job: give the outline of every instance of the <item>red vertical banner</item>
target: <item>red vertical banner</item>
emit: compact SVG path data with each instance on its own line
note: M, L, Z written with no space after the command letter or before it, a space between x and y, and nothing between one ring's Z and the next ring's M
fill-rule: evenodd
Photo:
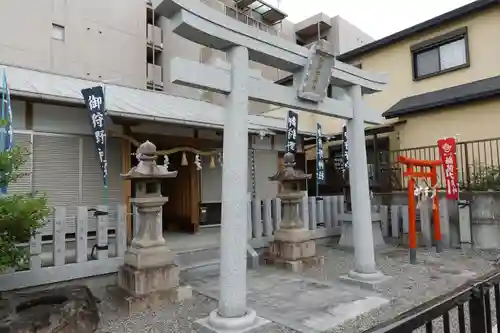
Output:
M456 140L453 138L446 138L444 139L440 139L437 143L439 151L440 156L443 163L445 181L446 183L446 199L458 200L459 193L458 180L457 164L456 149Z

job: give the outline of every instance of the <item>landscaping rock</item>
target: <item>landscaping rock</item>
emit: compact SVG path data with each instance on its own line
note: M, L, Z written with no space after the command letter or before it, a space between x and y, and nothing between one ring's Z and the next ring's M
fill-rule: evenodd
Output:
M99 310L97 304L98 300L93 295L91 291L85 286L70 286L68 287L58 288L44 291L25 294L17 294L12 296L5 300L0 308L0 333L50 333L54 332L63 333L87 333L96 331L99 323Z

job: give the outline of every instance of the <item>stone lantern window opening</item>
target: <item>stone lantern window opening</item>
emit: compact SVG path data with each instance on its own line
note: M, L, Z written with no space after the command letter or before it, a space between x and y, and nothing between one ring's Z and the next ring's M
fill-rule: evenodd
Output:
M145 185L145 194L148 196L157 194L155 195L157 195L160 193L159 188L160 188L159 183L155 181L153 182L148 181Z

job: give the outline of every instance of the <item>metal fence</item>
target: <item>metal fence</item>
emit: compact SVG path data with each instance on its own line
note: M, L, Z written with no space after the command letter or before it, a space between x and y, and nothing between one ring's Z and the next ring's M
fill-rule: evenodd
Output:
M500 190L500 138L494 138L481 140L457 142L457 158L459 183L461 190ZM379 172L384 173L383 178L390 177L392 190L402 190L407 188L407 179L402 175L406 168L397 162L397 158L402 155L416 159L435 160L440 158L437 145L429 146L388 151L380 153L381 167ZM444 177L444 170L441 166L438 170L438 188L445 188Z
M495 323L500 322L500 285L500 271L498 269L477 279L473 280L450 292L420 305L363 333L399 333L422 332L425 326L425 332L442 332L446 333L455 332L489 333L496 332L493 328Z

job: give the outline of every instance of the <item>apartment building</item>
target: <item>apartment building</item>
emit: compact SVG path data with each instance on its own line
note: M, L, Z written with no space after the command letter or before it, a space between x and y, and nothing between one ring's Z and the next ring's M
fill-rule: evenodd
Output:
M14 100L13 107L16 143L33 147L33 159L26 168L32 175L13 186L12 191L42 190L47 193L53 205L75 206L79 205L96 206L104 201L99 164L96 156L88 118L80 93L81 89L103 84L106 92L106 108L111 120L108 125L109 204L128 202L132 195L130 185L120 180L120 173L126 172L135 161L131 154L136 148L130 141L152 140L161 150L188 147L203 151L222 148L223 103L225 98L217 94L170 83L170 59L181 57L229 69L224 53L191 42L172 33L169 20L155 15L150 2L142 0L5 0L0 3L0 30L9 32L0 39L0 64L5 68ZM330 18L323 14L295 24L286 20L286 13L262 1L240 0L202 0L204 4L233 19L239 24L244 23L261 32L272 34L291 41L306 45L319 38L331 40L340 53L370 40L368 36L339 17ZM262 198L275 196L278 188L266 179L277 171L285 144L284 130L286 110L252 101L249 122L249 163L248 188L254 195ZM220 211L222 169L220 164L210 168L208 159L203 161L204 166L200 172L194 166L194 154L187 152L188 166L184 165L180 154L170 159L170 167L179 171L179 178L174 181L177 195L182 198L182 216L174 216L182 225L171 226L175 229L196 231L200 224L199 207L205 207L216 222ZM291 74L252 62L251 75L274 81L282 80ZM316 116L299 115L299 131L301 137L314 135ZM176 209L164 209L172 214ZM70 208L68 216L75 213Z

